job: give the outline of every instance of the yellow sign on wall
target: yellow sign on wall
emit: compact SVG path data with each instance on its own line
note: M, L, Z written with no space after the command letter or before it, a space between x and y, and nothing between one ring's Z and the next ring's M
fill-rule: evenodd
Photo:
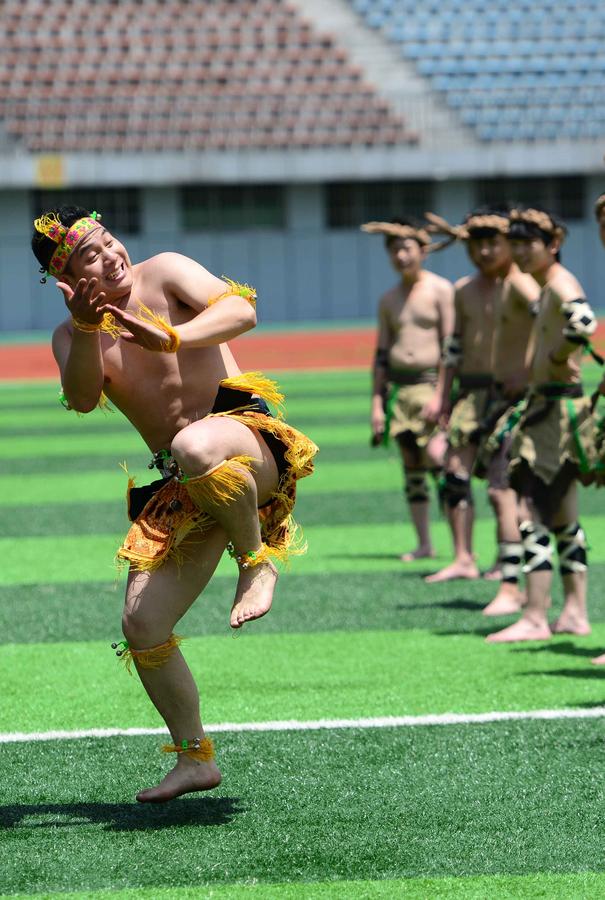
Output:
M36 161L36 182L38 187L45 188L59 188L65 186L64 165L63 156L55 154L46 154L38 157Z

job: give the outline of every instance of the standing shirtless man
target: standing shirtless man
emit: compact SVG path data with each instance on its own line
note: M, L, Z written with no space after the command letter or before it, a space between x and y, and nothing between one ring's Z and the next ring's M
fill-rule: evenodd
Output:
M429 493L426 478L427 470L441 469L443 449L439 447L437 423L442 406L445 375L441 359L442 345L453 331L453 288L449 281L422 268L432 239L419 222L409 219L388 223L374 222L361 226L365 232L383 234L390 261L400 282L382 296L379 303L379 327L373 374L371 425L375 443L391 437L397 440L402 459L406 497L417 537L417 548L400 556L403 562L434 556L429 527Z
M583 350L596 326L595 317L576 278L559 262L559 252L566 233L564 224L543 209L513 209L509 234L515 259L521 270L532 274L542 288L539 312L536 322L528 404L511 450L510 485L527 501L530 518L521 524L524 552L528 601L519 621L486 639L493 643L546 640L554 633L590 634L586 603L587 587L586 537L578 519L577 480L587 468L593 442L590 398L583 396L580 371ZM551 530L556 537L564 596L564 608L558 620L550 628L547 616L551 601L552 563Z
M522 520L527 519L527 513L508 481L509 453L512 439L510 428L512 416L521 415L517 411L526 393L529 376L528 346L538 311L539 285L532 276L521 272L511 257L510 266L503 278L494 338L493 373L494 379L493 394L484 425L484 430L475 465L475 474L487 480L489 499L496 516L499 565L501 580L496 596L482 612L488 616L508 615L519 611L526 598L519 585L523 552L519 525Z
M443 496L454 545L454 562L425 579L428 584L457 579L474 579L480 577L472 549L473 503L471 487L471 474L477 451L477 435L490 401L492 386L492 350L502 279L508 272L511 264L510 251L506 237L509 225L508 216L497 210L482 208L469 213L461 226L451 226L437 216L427 214L435 230L466 243L468 254L477 270L476 274L460 279L455 285L455 331L446 348L444 361L447 372L443 399L447 404L454 378L458 376L459 394L449 420L449 438L445 464L445 478Z
M315 444L271 414L262 397L278 401L280 394L258 373L241 374L226 342L256 325L253 289L219 279L194 261L176 253L162 253L133 266L125 247L86 209L63 206L35 220L32 248L43 270L56 278L70 315L53 333L53 351L60 369L65 405L86 414L107 397L122 411L147 443L164 478L146 488L130 488L129 514L134 523L117 555L130 562L122 629L127 641L117 653L134 665L149 696L166 723L174 742L165 749L178 755L176 765L157 786L137 794L139 802L162 802L187 792L214 788L221 780L210 739L205 736L200 717L198 691L172 629L207 585L227 545L240 570L230 625L236 629L270 610L277 574L271 558L285 557L292 538L291 512L297 478L311 473Z

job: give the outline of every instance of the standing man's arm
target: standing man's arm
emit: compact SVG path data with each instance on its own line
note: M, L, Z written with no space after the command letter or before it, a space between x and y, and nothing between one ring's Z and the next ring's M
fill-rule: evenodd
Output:
M553 349L549 355L550 361L556 366L564 365L579 346L589 346L590 338L597 328L597 321L593 311L586 298L576 296L574 291L569 289L564 292L560 292L556 297L560 302L560 310L566 321L559 343Z
M439 292L437 298L438 322L437 326L440 346L445 347L445 341L453 335L455 315L454 296L454 287L448 283ZM451 389L451 378L448 385L449 374L444 361L444 354L442 353L439 360L437 380L434 397L426 406L423 412L428 421L437 422L443 413L447 405L446 400L449 396Z
M73 290L66 282L57 282L57 286L62 293L73 320L73 334L70 334L66 324L59 326L53 334L52 349L61 373L61 380L65 399L71 408L82 413L89 412L96 407L102 392L104 380L104 369L101 348L101 334L100 327L105 311L105 293L96 294L97 280L93 278L89 281L80 279Z
M392 341L391 330L389 326L388 314L384 297L379 304L379 314L377 344L373 366L372 381L371 426L374 439L378 441L384 433L385 425L385 402L388 386L387 380L389 353Z
M442 405L441 415L449 416L450 410L450 398L454 379L458 372L462 361L462 351L463 323L461 290L456 288L454 298L454 320L453 329L449 334L445 334L443 340L443 349L441 361L441 368L443 372Z

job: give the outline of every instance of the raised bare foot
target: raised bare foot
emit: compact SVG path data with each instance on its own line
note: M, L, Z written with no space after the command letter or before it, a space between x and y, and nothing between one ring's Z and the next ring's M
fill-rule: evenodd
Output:
M160 803L168 801L186 793L209 790L218 786L221 781L221 774L216 764L213 760L206 762L193 760L182 753L175 766L156 787L140 791L136 796L137 801L143 803Z
M435 583L444 582L457 579L468 579L470 580L479 578L479 571L473 559L466 562L462 562L456 561L443 569L427 577L423 580L427 583Z
M272 561L268 560L255 566L240 571L234 603L232 607L230 621L231 627L235 629L239 628L246 622L257 619L265 615L271 608L274 590L278 577L277 571Z
M418 547L416 550L404 553L399 556L401 562L411 562L415 560L427 558L435 558L435 553L430 544L428 547L422 546Z
M553 634L572 634L580 636L586 636L591 634L591 628L587 619L583 616L575 616L571 614L563 612L561 616L551 625L551 630Z
M514 586L509 584L502 584L496 596L483 610L483 615L488 616L498 616L511 615L519 612L526 603L527 599L525 593Z
M605 665L605 654L603 654L599 656L591 659L591 663L595 665Z
M487 636L486 642L493 643L504 643L528 641L541 641L548 640L551 636L551 631L546 621L535 623L526 618L522 618L512 625L506 628Z

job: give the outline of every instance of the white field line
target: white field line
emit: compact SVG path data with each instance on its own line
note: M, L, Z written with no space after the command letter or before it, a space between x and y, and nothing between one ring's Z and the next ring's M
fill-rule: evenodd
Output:
M238 723L207 724L204 729L209 733L230 732L254 732L389 728L478 724L522 720L552 720L605 718L605 706L586 709L563 709L523 711L500 711L472 714L458 714L454 713L414 716L347 719L293 720ZM105 728L68 731L55 731L27 733L17 732L0 733L0 743L13 743L37 741L70 740L85 738L104 738L124 736L166 735L167 731L163 728Z

